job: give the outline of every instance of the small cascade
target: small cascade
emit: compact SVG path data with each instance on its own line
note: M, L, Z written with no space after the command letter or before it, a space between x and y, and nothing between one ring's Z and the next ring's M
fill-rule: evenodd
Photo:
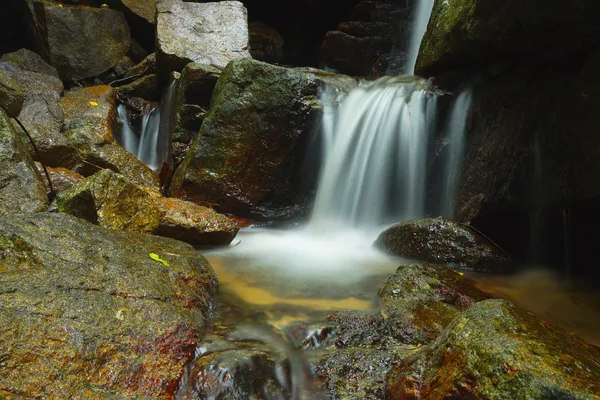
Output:
M428 90L426 81L409 77L384 77L372 83L354 89L333 114L331 108L325 110L322 129L325 160L313 215L313 221L344 222L362 226L380 224L392 219L403 219L423 217L428 143L435 125L436 97ZM325 103L331 103L331 99L323 98Z
M173 80L166 89L161 100L161 106L153 109L143 117L140 138L133 132L129 123L125 106L122 103L118 108L118 115L122 122L121 141L121 145L137 157L141 161L156 172L159 172L165 162L170 162L171 152L171 136L173 121L173 102L176 80Z
M409 49L405 71L408 74L414 74L416 64L420 46L425 33L427 29L427 27L432 11L434 3L434 0L418 0L417 8L413 18L411 38L410 37Z
M131 127L127 117L127 113L125 105L121 104L117 107L117 112L119 117L122 122L121 136L119 141L122 147L123 147L131 153L135 155L137 153L137 149L139 145L139 139Z
M462 91L456 99L454 103L448 120L447 129L447 139L448 141L443 176L440 211L440 215L450 217L454 216L454 210L458 188L460 175L465 147L465 136L467 117L472 101L472 90L469 88Z

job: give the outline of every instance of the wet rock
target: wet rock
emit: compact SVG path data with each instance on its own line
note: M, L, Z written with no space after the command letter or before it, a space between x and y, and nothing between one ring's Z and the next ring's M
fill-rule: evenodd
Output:
M160 80L167 82L167 75L172 71L181 71L186 64L193 62L224 68L230 61L242 58L250 58L248 29L246 8L240 2L230 1L207 3L192 3L179 0L160 0L157 5L157 60Z
M106 0L106 3L113 9L123 12L131 29L132 36L138 40L144 47L150 51L154 50L154 44L156 20L156 0Z
M261 21L254 21L249 23L250 53L254 59L271 63L282 63L284 58L284 53L283 49L284 41L278 31Z
M8 73L1 68L0 69L0 103L13 115L17 115L20 113L24 100L24 94L18 82Z
M40 213L13 215L0 219L0 303L0 342L3 350L0 368L0 383L3 395L31 398L173 398L186 366L193 358L196 345L202 334L218 284L210 265L193 247L172 239L117 231L95 226L70 215ZM149 257L149 253L156 253L168 266Z
M157 75L155 74L148 74L130 83L118 87L117 91L119 95L129 97L140 97L152 101L160 101L161 93Z
M557 1L545 2L542 8L538 2L523 3L517 0L507 1L436 0L426 34L421 45L416 70L417 75L428 77L455 69L480 65L491 65L500 61L513 60L519 63L526 63L534 61L566 61L572 63L588 55L597 47L600 40L600 26L596 23L600 17L600 5L595 0L585 0L572 4Z
M533 314L503 300L487 300L474 305L454 320L437 340L413 356L401 361L390 373L387 381L386 398L395 399L442 398L555 399L596 399L600 390L600 349L561 329L539 319Z
M396 255L444 265L453 268L492 272L507 272L515 268L509 256L488 240L466 225L457 223L445 218L441 217L433 219L426 219L400 222L383 232L376 241L375 245Z
M173 135L173 141L182 143L189 144L191 140L197 136L203 121L209 109L213 90L221 73L221 69L208 65L193 63L189 63L183 70L177 84L175 95L175 125Z
M69 170L65 168L56 168L46 167L46 169L50 178L53 188L57 193L61 193L69 189L76 184L82 182L85 178L79 174L73 171ZM38 171L46 183L44 170L41 163L37 162L35 164Z
M114 73L119 77L123 77L130 70L136 65L128 56L124 56L117 64L113 69Z
M459 273L440 265L430 264L410 265L400 266L395 274L391 276L380 290L379 295L385 313L389 320L390 328L389 333L402 342L416 345L425 344L435 339L446 326L463 311L475 303L489 298L490 296L476 288L474 282Z
M72 82L97 76L109 70L116 65L129 50L130 40L130 32L125 18L122 13L108 8L95 8L80 6L69 6L41 0L33 0L30 4L34 28L31 34L36 37L40 51L58 71L62 80L66 82Z
M55 202L58 211L74 215L105 227L133 232L151 233L181 240L196 245L218 245L229 244L238 232L234 222L210 209L177 199L168 199L163 197L155 190L137 185L111 170L103 170L59 195Z
M231 63L222 73L214 90L210 109L197 138L192 143L186 159L176 172L171 187L171 194L196 203L210 205L219 211L261 220L288 217L302 213L305 196L297 186L298 175L294 177L307 135L321 108L319 97L319 88L329 83L338 88L356 85L356 81L352 78L326 73L322 71L283 68L254 60L238 60Z
M59 79L58 71L50 65L39 55L27 49L20 49L20 50L10 53L3 54L0 58L0 62L11 65L17 68L27 71L36 72L41 74L53 76Z
M32 159L23 146L10 121L3 111L0 112L0 216L18 212L27 212L42 211L47 209L48 201L46 186L38 172Z
M133 182L143 185L158 188L160 184L158 177L151 169L142 163L133 155L117 144L113 136L116 122L116 91L109 86L94 86L86 88L67 91L60 102L65 118L63 126L63 133L71 145L75 147L82 162L75 165L59 165L67 168L72 169L84 176L92 175L102 169L110 169L121 174Z
M147 75L156 73L156 53L152 53L137 64L133 67L126 73L126 77L131 77Z

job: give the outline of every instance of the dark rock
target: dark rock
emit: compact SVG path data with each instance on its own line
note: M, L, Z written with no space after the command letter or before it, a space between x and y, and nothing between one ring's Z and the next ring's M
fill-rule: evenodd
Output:
M4 111L0 111L0 216L18 212L30 212L47 210L48 200L46 187L39 174L31 157L23 147L18 136L15 132L9 118L5 115Z
M21 49L11 53L7 53L0 57L0 62L11 65L17 68L27 71L36 72L41 74L53 76L57 78L60 78L56 69L50 65L39 55L27 49Z
M140 97L147 100L154 101L159 101L161 97L161 92L157 75L155 74L148 74L128 84L120 86L116 89L120 96L131 97Z
M384 312L389 320L389 334L404 343L416 344L425 344L435 339L448 324L463 311L476 302L490 298L490 296L476 288L475 282L466 278L459 273L439 265L429 264L411 265L400 266L394 275L389 278L379 293Z
M114 68L114 72L118 77L122 77L136 65L134 63L129 57L125 56L120 60Z
M214 90L210 111L184 162L176 171L171 188L171 194L193 202L212 206L219 211L257 219L284 218L302 211L303 197L293 185L294 173L299 161L298 157L304 150L300 148L321 108L318 96L320 87L325 85L326 79L340 87L356 85L356 81L351 78L327 73L321 71L288 69L253 60L239 60L230 63L222 73Z
M232 60L243 58L250 58L247 13L245 7L239 2L233 1L206 3L191 3L180 0L159 0L157 4L157 61L160 80L166 82L168 74L172 71L180 71L190 62L195 62L223 68Z
M82 182L85 178L79 174L73 171L69 170L65 168L56 168L46 167L46 171L48 172L53 188L57 193L61 193L69 189L76 184ZM41 163L37 162L35 164L38 171L44 180L45 183L46 181L45 173Z
M413 356L401 361L390 373L387 380L386 399L416 399L434 396L440 399L449 398L472 399L488 398L509 399L594 399L600 392L600 349L561 329L539 319L533 314L503 300L487 300L474 305L454 320L437 340Z
M150 51L154 50L154 45L156 21L156 0L106 0L107 5L116 10L123 12L131 29L132 36L138 40L144 47Z
M66 82L73 82L98 76L114 67L126 54L130 45L130 32L125 17L120 12L105 8L93 8L81 6L69 6L41 0L33 0L30 5L32 11L34 31L32 35L37 36L37 44L41 53L58 71L62 80Z
M412 258L428 262L440 264L453 268L492 272L507 272L513 269L514 265L509 256L485 238L468 226L454 222L446 218L439 217L435 219L426 219L400 222L383 232L375 242L376 246L386 250L397 256Z
M0 340L3 349L0 370L1 396L33 398L173 398L186 366L191 360L212 306L212 297L218 289L217 280L209 264L193 247L175 240L153 236L116 231L96 226L69 215L41 213L11 215L0 220L0 303ZM164 264L151 258L150 253L157 254Z
M281 63L284 59L284 50L283 52L284 41L278 31L261 21L249 22L250 51L252 58L271 63Z
M238 231L234 222L210 209L177 199L165 199L159 192L151 188L139 186L129 181L122 176L109 170L103 170L59 195L55 201L58 211L68 213L105 227L133 232L152 233L181 240L194 245L217 245L230 244Z
M20 85L14 78L11 73L0 68L0 103L13 115L18 115L22 108L24 100L24 95Z
M125 76L127 77L131 77L147 75L156 73L156 53L152 53L137 64L128 71Z
M109 86L95 86L86 88L67 91L59 102L64 111L65 118L63 126L63 132L70 144L78 150L78 154L82 162L75 165L59 165L73 170L84 176L89 176L103 169L109 169L121 174L133 182L146 186L158 188L160 184L158 177L151 169L142 163L132 154L117 144L113 135L116 124L116 91Z
M546 1L542 4L533 1L525 4L518 0L508 1L501 0L483 1L461 0L450 2L443 0L436 0L426 34L421 45L416 70L417 74L427 77L455 69L472 67L476 65L491 65L508 59L520 63L536 61L565 62L576 63L591 53L600 43L600 4L594 0L584 0L572 4L557 0Z
M175 95L175 125L173 135L173 141L189 144L191 140L197 136L203 121L209 109L213 90L221 73L221 69L207 65L194 63L190 63L183 70L177 83Z

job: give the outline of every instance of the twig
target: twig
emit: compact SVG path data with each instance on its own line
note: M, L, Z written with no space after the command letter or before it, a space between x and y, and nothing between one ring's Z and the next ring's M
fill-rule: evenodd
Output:
M37 158L42 166L45 175L49 186L50 192L48 196L49 203L52 202L56 195L56 192L53 186L48 172L46 167L43 162L37 147L34 142L34 140L20 120L7 109L4 105L0 104L0 107L7 113L10 118L14 119L27 136L33 148Z
M473 226L472 225L460 222L457 222L457 224L461 225L468 228L469 229L471 229L483 237L487 240L493 245L507 256L507 257L512 258L508 252L506 251L500 246L490 238L478 229Z

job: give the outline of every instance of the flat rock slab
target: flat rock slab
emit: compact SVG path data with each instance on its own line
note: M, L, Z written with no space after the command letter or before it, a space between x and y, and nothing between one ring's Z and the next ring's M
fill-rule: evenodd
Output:
M25 398L173 398L186 364L193 359L195 347L204 326L218 283L210 265L192 246L170 239L103 228L69 215L59 213L14 214L0 219L0 394ZM150 253L156 254L164 263L150 257Z

